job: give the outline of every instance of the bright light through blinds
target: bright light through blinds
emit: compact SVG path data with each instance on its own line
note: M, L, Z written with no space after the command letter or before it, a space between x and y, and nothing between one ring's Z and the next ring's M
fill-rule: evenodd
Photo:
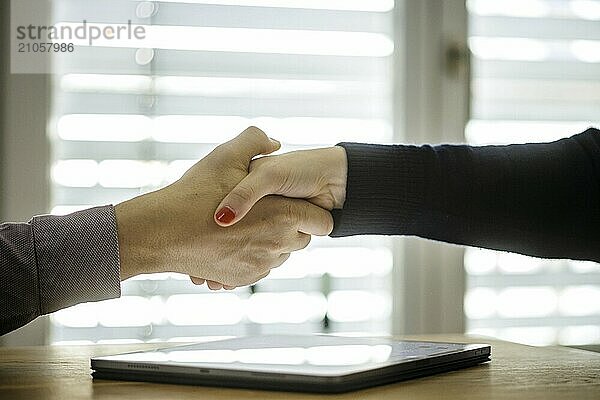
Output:
M150 27L157 40L151 49L102 46L77 46L74 58L57 60L51 133L54 158L52 170L54 213L67 213L93 205L115 203L173 182L217 144L229 139L251 124L281 140L285 150L331 145L341 141L392 142L392 17L393 1L280 0L184 1L139 2L126 0L87 1L55 0L55 20L66 24L86 19L90 24L128 21ZM369 237L340 239L316 238L307 250L293 255L288 262L251 290L242 287L231 292L214 293L191 284L186 276L174 274L143 275L124 282L122 299L85 304L57 312L52 317L51 342L63 344L199 340L203 338L264 333L329 332L387 334L390 329L391 297L389 279L393 262L389 239Z
M196 3L222 5L268 7L298 8L309 9L344 10L363 11L384 12L391 11L394 7L394 0L299 0L163 0L163 2Z
M141 41L144 48L198 51L265 53L288 54L317 55L332 55L362 57L382 57L389 56L393 51L393 42L385 36L380 34L360 32L319 31L314 30L308 31L285 29L265 29L173 26L141 25L146 33L146 38ZM95 46L106 47L130 47L136 44L137 39L115 41L111 39L101 38L95 41ZM89 38L68 40L78 46L87 46ZM111 25L91 22L89 26L103 30ZM61 23L58 27L69 27L74 31L80 23Z
M302 145L317 144L322 142L323 135L327 135L331 142L350 141L359 141L367 131L371 140L375 142L384 141L390 137L392 129L388 121L350 118L333 118L293 117L283 118L265 117L247 118L236 116L214 116L166 115L154 117L135 115L108 114L104 115L88 114L71 114L60 117L57 126L58 135L62 140L75 141L109 141L135 142L151 138L159 142L196 143L218 143L232 138L238 132L251 125L257 126L274 133L285 133L289 144Z
M470 0L468 4L470 15L470 47L473 54L472 108L474 117L467 126L466 139L476 145L552 141L581 132L591 125L600 126L600 1L554 1L550 0L516 1ZM468 249L464 258L468 280L465 307L469 332L494 336L513 341L539 345L556 343L567 344L600 343L600 266L594 263L559 260L544 260L480 249Z

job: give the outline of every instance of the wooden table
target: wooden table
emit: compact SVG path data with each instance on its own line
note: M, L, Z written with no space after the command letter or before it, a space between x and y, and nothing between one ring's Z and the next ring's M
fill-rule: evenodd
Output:
M55 399L65 400L88 399L263 399L418 399L508 399L512 400L529 399L600 399L600 354L560 347L538 348L497 341L453 335L408 337L414 339L463 342L486 342L492 344L492 362L471 368L364 390L338 395L320 395L192 386L113 381L92 381L90 374L90 357L147 348L154 348L164 346L160 344L79 346L73 347L38 347L0 348L0 399L15 400Z

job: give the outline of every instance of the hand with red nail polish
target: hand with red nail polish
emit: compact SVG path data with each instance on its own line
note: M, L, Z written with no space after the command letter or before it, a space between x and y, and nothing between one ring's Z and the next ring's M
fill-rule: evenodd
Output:
M234 220L236 215L235 213L229 206L225 205L218 210L215 216L216 220L221 223L225 225L229 224Z
M117 222L122 280L141 273L164 272L177 272L189 275L195 284L207 284L211 290L228 289L252 284L268 275L269 271L285 262L292 252L306 247L310 241L310 234L328 235L333 227L333 221L329 212L304 200L270 196L262 198L245 217L244 221L226 229L215 223L215 218L226 223L236 218L235 209L224 204L215 215L217 205L248 173L251 161L258 155L271 153L279 148L279 143L269 138L258 128L250 127L234 139L221 145L191 168L176 182L162 189L119 204L115 208Z
M297 151L280 155L263 157L253 160L250 166L250 172L220 203L215 214L215 222L224 227L233 225L241 221L260 199L269 195L280 195L292 198L301 198L328 210L342 207L345 200L347 173L347 161L344 147L335 146L330 148Z

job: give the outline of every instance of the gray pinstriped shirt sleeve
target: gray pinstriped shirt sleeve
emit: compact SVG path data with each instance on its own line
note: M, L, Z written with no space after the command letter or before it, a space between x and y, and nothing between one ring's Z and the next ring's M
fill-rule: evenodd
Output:
M34 217L27 223L7 223L0 225L0 336L26 324L39 316L83 302L103 300L120 297L120 281L118 239L114 209L111 205L86 210L63 216L46 215Z

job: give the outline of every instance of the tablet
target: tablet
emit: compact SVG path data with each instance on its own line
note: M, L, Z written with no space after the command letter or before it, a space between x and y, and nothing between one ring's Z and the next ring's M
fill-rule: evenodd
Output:
M472 366L490 360L491 346L486 344L467 344L393 340L386 338L364 337L347 337L327 335L267 335L251 337L244 337L137 352L92 358L91 364L93 379L111 379L275 390L332 393L344 392Z

